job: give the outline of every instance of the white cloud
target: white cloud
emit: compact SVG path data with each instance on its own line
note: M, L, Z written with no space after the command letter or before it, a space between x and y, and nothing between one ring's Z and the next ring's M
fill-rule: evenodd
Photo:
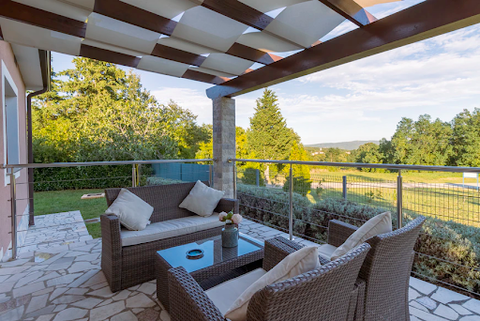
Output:
M180 106L188 109L198 116L197 121L200 124L204 123L208 124L212 124L212 102L204 93L194 89L174 87L162 87L151 92L156 98L159 103L166 104L171 100L175 101Z
M474 26L461 30L370 57L303 77L297 80L297 84L301 84L302 92L292 92L280 95L280 105L289 125L295 129L306 143L330 140L335 142L344 139L378 139L392 134L398 121L405 116L415 118L424 113L430 113L447 121L462 109L474 107L480 96L480 26Z
M182 107L188 109L196 115L198 115L197 122L199 124L212 124L212 101L206 96L205 92L189 88L179 87L162 87L151 92L160 104L166 104L171 100L172 100ZM253 115L253 109L255 105L255 99L252 99L239 97L236 99L236 114L240 121L237 121L237 125L245 128L248 127L248 116Z

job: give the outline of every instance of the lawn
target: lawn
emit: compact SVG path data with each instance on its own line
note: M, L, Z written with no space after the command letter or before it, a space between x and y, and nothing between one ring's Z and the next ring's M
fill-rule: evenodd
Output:
M70 190L62 191L40 192L35 192L34 196L35 206L35 215L53 214L55 213L79 210L85 220L98 217L107 210L107 206L105 198L91 199L81 199L82 195L90 193L100 193L104 191L100 189L89 189L87 190ZM95 238L100 237L100 223L86 224L89 233Z
M344 176L360 179L369 180L383 180L394 181L397 179L398 173L390 173L364 172L353 170L344 170L336 172L330 172L317 169L313 169L311 172L311 177L313 180L317 180L317 178L326 176L329 177L334 177L341 181L341 177ZM420 172L411 171L402 173L404 183L405 182L434 183L462 183L462 173L438 172ZM466 178L465 183L476 183L476 179Z

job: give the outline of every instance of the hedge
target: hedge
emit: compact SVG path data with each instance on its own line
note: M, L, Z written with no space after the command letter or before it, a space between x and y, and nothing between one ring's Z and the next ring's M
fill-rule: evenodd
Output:
M420 253L415 256L413 271L428 278L439 280L475 293L480 294L480 228L473 227L450 221L444 221L431 217L427 217L423 230L415 246L415 251ZM324 199L315 204L306 197L294 192L294 204L293 208L294 222L294 232L309 239L326 243L328 222L332 219L338 219L360 227L368 219L387 210L382 208L363 205L341 199ZM258 187L239 184L237 186L241 213L247 217L278 228L288 232L289 200L289 194L279 189ZM406 214L403 219L407 222L415 218L415 214ZM396 217L392 214L393 226L396 226Z
M75 189L100 189L116 187L128 187L132 185L132 165L109 165L107 166L91 166L71 167L49 168L39 168L34 170L34 191L51 191ZM148 176L152 174L151 165L142 165L140 169L141 186L145 184Z

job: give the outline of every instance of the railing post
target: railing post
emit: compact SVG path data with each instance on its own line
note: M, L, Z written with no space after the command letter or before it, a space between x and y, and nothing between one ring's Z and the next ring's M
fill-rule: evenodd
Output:
M132 164L132 187L137 187L136 168L135 164Z
M213 187L213 183L212 174L213 173L212 169L212 165L211 164L207 165L209 166L209 183L210 187Z
M235 161L232 161L233 165L232 167L233 175L233 198L236 199L237 199L237 191L236 180L237 176L236 163Z
M289 239L293 241L293 186L294 188L293 181L293 167L291 163L290 165L289 178L289 226Z
M15 177L14 170L12 167L10 170L9 178L10 176L10 180L11 214L11 224L12 246L12 258L13 260L17 259L17 219L16 196L16 182Z
M347 200L347 176L343 176L342 179L342 189L343 199L346 200Z
M402 226L402 222L403 216L402 212L403 198L403 179L401 174L401 170L398 171L397 184L397 228L401 228Z

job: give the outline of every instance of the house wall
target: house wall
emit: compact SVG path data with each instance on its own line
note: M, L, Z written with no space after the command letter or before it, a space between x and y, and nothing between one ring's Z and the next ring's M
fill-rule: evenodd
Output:
M26 89L20 72L15 60L11 46L6 42L0 40L0 147L0 163L4 164L6 161L5 143L6 129L5 123L6 119L5 114L5 80L13 82L13 86L17 92L18 121L19 135L19 157L20 163L27 163L26 119ZM11 255L11 250L7 250L11 247L11 225L10 210L11 206L9 201L10 195L9 177L6 177L6 169L0 169L0 261L8 259ZM17 191L17 198L22 200L17 201L17 214L18 230L25 230L28 224L28 216L23 214L28 214L28 194L27 175L27 171L24 169L16 173ZM25 233L20 233L20 238L19 242L21 243Z

